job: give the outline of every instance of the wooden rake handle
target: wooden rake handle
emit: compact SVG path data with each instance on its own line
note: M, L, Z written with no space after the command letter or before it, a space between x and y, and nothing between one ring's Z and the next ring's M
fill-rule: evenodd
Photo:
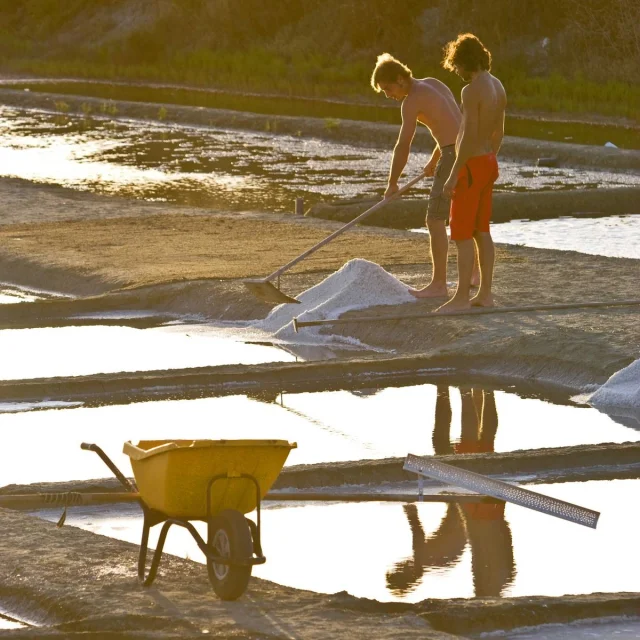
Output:
M393 195L382 200L368 209L351 221L288 263L278 269L265 278L265 281L269 281L279 276L313 253L369 216L390 202L398 198L425 177L424 174L420 174L401 188Z

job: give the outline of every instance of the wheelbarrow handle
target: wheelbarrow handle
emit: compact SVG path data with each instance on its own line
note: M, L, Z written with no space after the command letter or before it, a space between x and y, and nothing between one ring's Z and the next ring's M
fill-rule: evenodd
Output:
M124 475L111 460L107 455L98 445L91 443L81 443L80 448L84 450L92 451L96 453L113 473L123 486L131 493L137 493L137 489Z

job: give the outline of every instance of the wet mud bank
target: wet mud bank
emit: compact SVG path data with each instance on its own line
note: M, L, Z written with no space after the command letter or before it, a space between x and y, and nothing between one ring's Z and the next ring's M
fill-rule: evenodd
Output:
M535 484L554 482L574 482L582 480L631 479L640 477L640 443L631 442L620 444L581 445L548 449L538 449L489 454L483 453L444 455L435 456L438 460L463 469L486 475L517 478L520 483ZM416 475L403 470L404 457L386 459L323 463L285 467L273 487L273 499L277 499L277 490L302 490L373 485L379 486L394 483L416 482ZM79 493L104 493L123 494L122 485L114 478L102 478L83 481L49 482L20 485L14 484L0 487L0 496Z
M489 454L461 454L436 456L438 460L454 466L485 475L495 475L522 476L532 474L539 474L538 482L548 482L550 475L555 474L555 480L573 481L578 476L588 475L590 479L619 477L620 472L631 478L640 476L640 443L588 445ZM403 470L404 458L371 460L295 466L284 469L273 489L305 489L316 487L415 481L416 475ZM536 478L527 478L527 482L536 482Z
M3 535L0 541L0 593L12 593L15 615L27 611L54 634L105 633L151 637L177 636L183 638L206 635L210 637L237 637L312 638L368 636L382 638L430 638L446 640L448 634L432 630L428 622L416 614L397 614L345 611L341 602L334 602L332 597L284 587L254 578L246 595L237 602L222 602L215 597L206 579L206 568L201 564L164 555L154 588L141 590L136 580L137 546L68 527L57 529L54 525L26 515L0 510Z
M214 596L206 579L206 571L203 565L167 555L163 558L154 588L141 590L136 581L137 546L69 527L56 528L54 524L21 514L0 509L3 536L0 540L0 594L9 598L14 613L37 621L41 628L11 633L12 637L73 636L100 633L102 637L122 637L128 635L153 638L176 637L239 637L303 638L351 637L454 639L471 633L549 622L561 622L615 615L633 615L640 605L640 596L620 593L501 599L427 600L417 604L385 603L353 597L344 592L326 595L284 587L253 577L246 595L236 602L223 603Z
M583 619L613 616L635 616L640 608L640 595L634 593L602 594L595 593L587 595L573 595L560 597L529 597L498 599L449 600L445 602L430 599L415 606L434 628L454 634L463 634L487 632L501 629L548 624L561 624Z
M603 217L622 214L640 214L640 188L634 187L578 189L517 193L494 193L492 222L500 223L518 219L529 220L553 219L564 216L581 217ZM391 202L366 219L366 224L397 229L412 229L425 227L426 205L425 200L406 199L401 201ZM310 208L305 215L312 217L346 223L352 220L374 204L372 201L352 204L318 204Z
M2 281L59 292L73 297L0 306L0 328L68 325L81 315L143 311L162 319L171 318L189 322L245 321L265 318L272 307L256 299L242 284L242 278L263 277L334 231L340 223L298 216L211 214L195 208L153 204L0 180L1 212L26 222L0 226ZM435 299L347 312L342 318L369 321L321 327L320 339L330 346L333 336L355 338L365 346L362 351L340 352L332 362L217 367L111 376L92 376L0 384L0 397L7 399L73 398L104 403L110 394L114 402L247 391L321 389L344 385L370 385L393 378L455 373L553 387L572 393L589 390L640 357L639 307L623 307L422 319L443 302ZM640 261L510 245L498 245L494 284L496 302L499 307L637 299ZM420 234L376 227L356 227L281 278L282 291L294 296L316 285L356 256L376 262L408 286L423 287L430 275L427 238ZM456 282L456 254L450 249L448 280ZM309 329L304 329L287 347L294 350Z
M29 402L46 401L82 402L88 405L119 404L167 399L183 399L251 393L307 392L383 386L393 383L446 382L451 384L488 383L534 388L543 391L577 393L583 391L596 380L605 381L610 375L631 361L621 360L605 363L609 370L582 367L553 358L539 358L537 362L530 362L523 356L511 362L505 357L479 358L475 355L461 356L451 354L446 356L411 356L375 359L354 359L291 363L270 363L258 365L224 365L201 368L177 369L110 374L0 381L0 402Z
M0 103L17 107L46 109L60 112L60 104L64 103L64 112L86 115L87 105L98 115L105 105L110 118L133 118L147 120L158 120L159 108L164 106L163 121L190 125L246 129L303 137L324 138L361 146L382 146L391 148L396 142L399 126L352 120L341 120L262 114L229 110L154 103L136 102L57 94L19 91L10 89L0 89ZM506 136L501 153L506 157L521 160L535 161L539 158L553 156L559 164L594 167L633 171L640 169L640 151L617 149L528 139ZM433 142L426 130L421 127L417 132L414 144L419 148L432 149Z
M380 385L390 381L409 380L462 379L469 376L498 384L530 385L572 394L590 390L639 357L638 307L479 315L453 318L417 318L432 311L440 301L426 301L396 306L371 308L343 315L347 319L374 318L369 321L323 327L322 333L349 336L381 351L342 352L332 361L240 365L0 382L0 397L5 401L78 400L90 403L117 403L180 397L184 398L249 392L305 391ZM82 315L143 310L153 314L149 323L169 318L200 322L265 318L270 308L252 297L237 280L210 280L181 283L166 283L71 300L53 300L0 306L0 328L12 328L77 324ZM637 297L637 261L513 247L508 261L498 265L496 279L504 306L517 306L520 301L547 303L604 301ZM327 272L290 275L283 288L294 293L318 283ZM419 283L425 268L420 265L395 265L389 268L408 283ZM548 284L542 299L536 285L548 276ZM586 291L576 274L588 275L590 290ZM530 292L540 297L531 301ZM536 276L527 278L527 269ZM295 351L296 342L287 347Z

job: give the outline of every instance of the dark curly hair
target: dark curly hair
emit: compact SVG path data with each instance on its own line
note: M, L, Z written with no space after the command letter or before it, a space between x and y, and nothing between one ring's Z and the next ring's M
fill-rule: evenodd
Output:
M442 64L445 69L452 71L457 67L471 73L477 71L483 70L490 71L492 58L491 54L477 37L471 33L459 34L455 41L451 41L445 46L444 51L445 56Z

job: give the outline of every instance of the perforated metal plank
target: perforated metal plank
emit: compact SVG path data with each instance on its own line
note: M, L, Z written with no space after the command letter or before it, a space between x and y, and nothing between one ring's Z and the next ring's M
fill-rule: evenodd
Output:
M550 497L507 483L449 465L428 457L424 457L408 454L405 461L404 469L439 481L515 504L588 527L595 529L597 524L600 513L580 506Z

